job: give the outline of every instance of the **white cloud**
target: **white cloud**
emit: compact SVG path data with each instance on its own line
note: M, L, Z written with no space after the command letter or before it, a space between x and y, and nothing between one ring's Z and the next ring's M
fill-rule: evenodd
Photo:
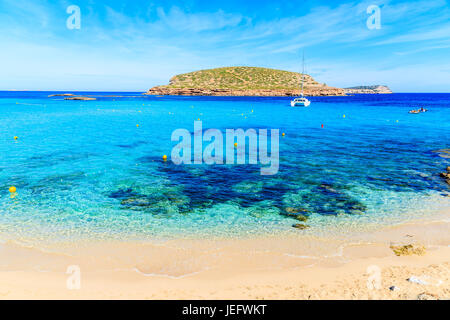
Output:
M185 31L198 32L221 29L227 27L236 27L243 19L241 15L232 14L226 13L221 10L211 13L186 13L177 7L172 7L167 14L165 12L163 8L159 7L157 11L159 19L158 23L162 24L179 31Z
M417 28L419 29L410 30L409 33L397 36L392 37L383 41L376 42L376 45L382 45L398 43L423 41L441 39L450 39L450 23L445 25L439 25L432 29L424 31L423 29Z

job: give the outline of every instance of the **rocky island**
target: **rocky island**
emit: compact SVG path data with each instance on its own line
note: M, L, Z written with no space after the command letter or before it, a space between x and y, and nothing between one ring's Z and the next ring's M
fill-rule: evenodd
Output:
M391 94L392 92L388 86L384 85L373 85L371 86L360 86L345 88L344 90L346 94Z
M88 101L92 101L97 99L92 97L76 96L72 96L74 97L67 97L63 99L66 100L75 100Z
M96 100L96 98L83 96L76 96L73 94L69 93L66 93L62 94L52 94L47 96L50 97L63 97L65 101L66 100L76 100L87 101L91 101Z
M301 73L266 68L254 67L226 67L220 68L204 70L178 75L171 78L169 84L153 87L144 94L151 95L175 95L198 96L298 96L300 93L300 85L302 77ZM310 75L304 74L304 94L308 96L345 96L344 90L340 88L330 87L313 79Z
M62 94L53 94L47 96L49 97L70 97L75 95L70 93L69 93L66 93Z

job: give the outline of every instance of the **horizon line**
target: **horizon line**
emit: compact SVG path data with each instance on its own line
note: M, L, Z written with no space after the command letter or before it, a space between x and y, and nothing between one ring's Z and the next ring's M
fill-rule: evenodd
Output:
M120 92L127 93L141 93L143 94L148 91L140 91L118 90L58 90L46 90L48 89L42 90L31 90L27 89L22 90L10 89L0 89L0 92L62 92L66 93L77 92L94 92L103 93L107 92L116 93ZM422 91L424 92L416 91L404 91L400 92L394 92L386 94L371 94L374 95L379 95L402 94L407 93L422 94L450 94L450 91L446 92L430 92ZM182 96L180 95L172 95L175 96ZM344 89L346 88L341 88ZM354 95L356 94L351 94ZM153 95L148 95L151 96Z

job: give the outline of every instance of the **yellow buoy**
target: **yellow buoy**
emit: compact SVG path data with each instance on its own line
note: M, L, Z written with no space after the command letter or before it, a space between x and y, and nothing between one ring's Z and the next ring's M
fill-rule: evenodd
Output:
M344 118L347 116L344 114L343 117Z
M282 136L285 136L285 133L282 133Z
M11 193L15 193L16 191L16 187L12 186L9 188L9 192Z
M139 124L137 124L136 127L139 127Z
M236 143L234 143L234 145L236 148L238 144Z
M198 118L197 121L200 121L200 118Z
M167 161L167 155L163 155L163 157L162 157L164 161Z
M253 109L251 111L253 114Z
M14 140L18 140L18 137L16 136L14 136Z

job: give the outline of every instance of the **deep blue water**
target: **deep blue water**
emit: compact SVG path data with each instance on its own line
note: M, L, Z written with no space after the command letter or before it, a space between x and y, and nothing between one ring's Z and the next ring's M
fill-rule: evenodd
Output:
M208 235L233 236L251 233L302 232L291 227L298 222L291 213L300 212L308 218L309 232L340 219L349 219L357 223L380 223L433 214L437 209L449 206L449 187L439 175L450 163L449 154L437 150L450 148L450 94L417 94L361 95L342 97L313 97L310 108L290 108L288 98L218 97L165 97L143 96L139 93L78 93L97 96L97 101L67 101L60 97L48 98L52 92L0 92L0 237L4 239L26 239L30 241L48 238L55 240L88 237L128 239L144 239L177 235ZM194 121L200 118L204 129L279 129L287 135L280 137L280 165L278 175L260 176L259 165L175 165L170 161L162 162L162 155L169 155L175 143L170 138L174 129L185 128L192 132ZM408 114L409 109L427 107L429 112L421 114ZM12 197L7 189L12 185L18 189Z

